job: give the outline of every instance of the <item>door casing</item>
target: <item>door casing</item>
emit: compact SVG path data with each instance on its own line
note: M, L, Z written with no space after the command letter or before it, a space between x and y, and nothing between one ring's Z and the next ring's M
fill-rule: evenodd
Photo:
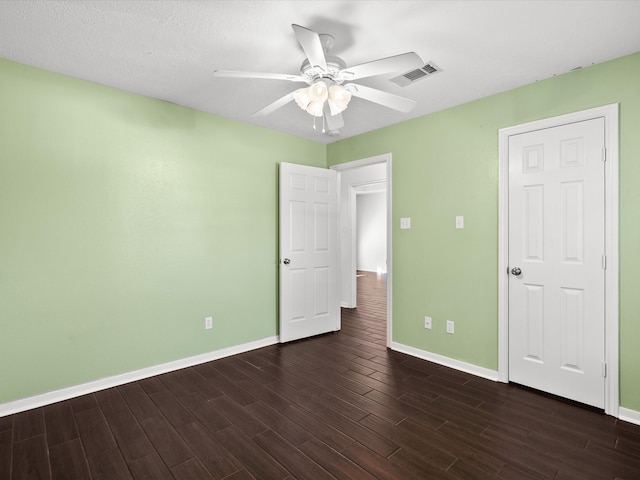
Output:
M518 125L499 130L499 204L498 321L498 380L507 383L509 378L508 342L509 338L508 297L508 251L509 171L508 156L510 136L597 118L604 118L606 159L605 166L605 245L606 259L605 282L605 355L606 368L604 405L606 413L617 417L619 412L619 308L618 303L619 293L618 276L619 266L618 223L619 209L618 194L619 190L618 167L618 103Z

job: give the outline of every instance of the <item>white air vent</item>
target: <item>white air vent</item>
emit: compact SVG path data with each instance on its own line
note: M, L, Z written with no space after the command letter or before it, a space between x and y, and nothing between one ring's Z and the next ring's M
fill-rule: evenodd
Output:
M429 62L422 67L418 69L407 72L399 76L392 78L391 81L402 87L405 87L416 82L433 75L442 71L442 70L433 63Z

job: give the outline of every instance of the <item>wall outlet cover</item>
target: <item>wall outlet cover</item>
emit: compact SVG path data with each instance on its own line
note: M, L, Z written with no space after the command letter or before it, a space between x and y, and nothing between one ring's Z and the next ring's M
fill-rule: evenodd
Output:
M446 330L448 334L454 334L455 332L454 325L454 321L448 320L447 319L446 326Z

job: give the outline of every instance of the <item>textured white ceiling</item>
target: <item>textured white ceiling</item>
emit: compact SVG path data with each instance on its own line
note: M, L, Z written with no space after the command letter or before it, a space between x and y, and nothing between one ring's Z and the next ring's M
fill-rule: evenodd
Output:
M0 2L0 57L132 92L325 143L366 132L617 57L640 51L640 0L578 1L167 1L64 1L48 0L14 1L4 0ZM388 81L394 74L364 79L358 82L417 100L418 106L407 115L359 99L354 99L343 115L345 123L341 137L333 138L312 130L313 118L291 103L267 117L257 118L250 115L301 85L285 81L214 78L212 72L219 69L298 74L304 55L290 27L293 22L318 32L332 34L336 40L332 53L352 65L411 51L443 68L443 72L403 89Z

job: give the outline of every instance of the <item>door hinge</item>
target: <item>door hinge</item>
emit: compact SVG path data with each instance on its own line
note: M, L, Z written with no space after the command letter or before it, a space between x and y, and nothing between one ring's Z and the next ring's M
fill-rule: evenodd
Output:
M607 365L608 364L604 363L602 365L602 373L604 378L608 377L607 376Z
M606 148L607 147L603 147L602 150L602 162L606 162L607 161Z
M602 255L602 269L606 270L607 266L607 257L606 255Z

